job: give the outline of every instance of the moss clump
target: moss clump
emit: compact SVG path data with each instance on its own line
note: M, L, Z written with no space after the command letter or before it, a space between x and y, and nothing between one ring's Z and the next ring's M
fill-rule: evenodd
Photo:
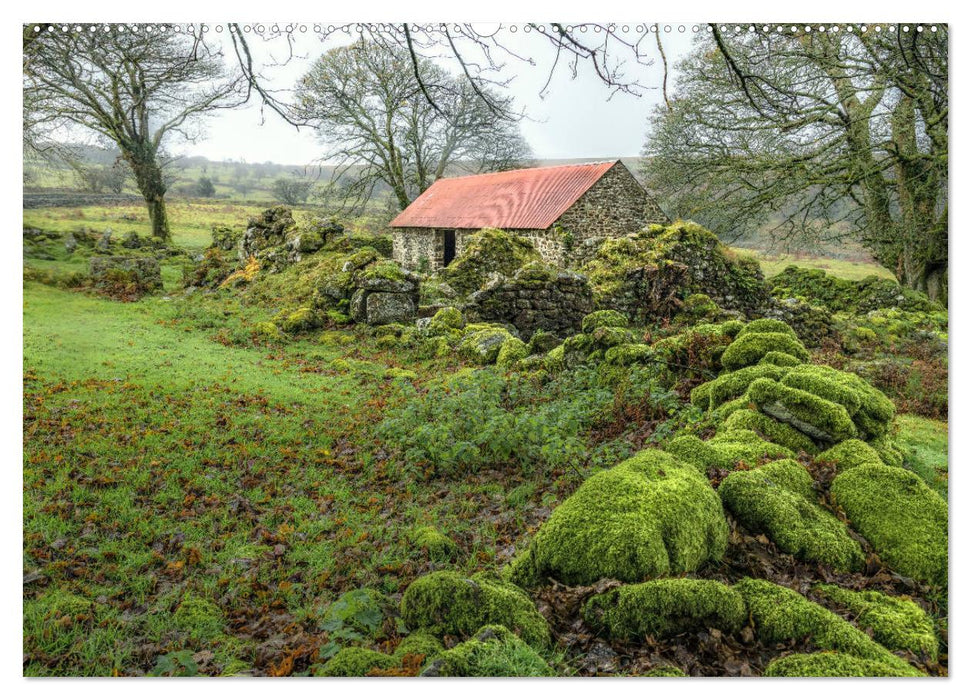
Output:
M436 528L429 526L423 526L415 529L411 534L411 542L417 547L425 550L433 561L445 561L451 558L457 549L455 543Z
M715 379L698 386L692 391L691 400L693 404L704 410L712 410L726 402L744 396L750 384L757 379L764 378L779 380L783 378L788 370L767 364L749 366L733 372L724 373ZM703 400L707 396L707 403Z
M680 436L670 441L665 449L682 460L697 467L701 473L706 474L709 468L732 470L743 463L749 466L754 466L769 459L791 458L795 456L792 450L765 440L752 430L730 430L717 435L705 442L694 436Z
M948 545L948 503L915 474L905 469L874 464L865 464L839 474L832 482L831 495L835 503L842 508L854 529L871 543L885 563L898 573L923 581L943 586L947 585Z
M429 322L426 331L429 335L436 336L447 336L462 329L465 325L462 314L456 307L445 307L438 310Z
M509 575L523 585L533 585L548 576L569 585L586 585L603 578L613 578L627 582L639 582L646 578L693 571L706 562L720 560L727 546L727 526L719 499L705 477L695 468L659 450L645 450L612 468L595 474L586 480L573 495L558 507L538 531L526 552L515 559Z
M759 362L759 364L771 364L780 367L793 367L804 363L799 358L788 353L773 350L766 353Z
M703 320L713 320L717 318L721 311L716 303L706 294L700 293L696 293L688 296L684 301L679 311L678 320L696 323Z
M413 632L399 643L394 652L394 657L400 661L406 656L420 656L427 660L429 660L443 651L444 647L441 641L431 634L424 631Z
M759 363L766 354L773 351L786 353L804 362L809 362L810 354L799 340L789 333L779 332L755 332L745 333L739 333L733 342L727 347L722 355L721 360L723 367L728 370L735 370Z
M587 334L593 333L596 329L604 327L621 328L627 328L629 324L626 316L618 311L609 310L599 310L585 316L581 322L581 332Z
M281 329L287 333L292 333L305 331L315 329L319 324L319 320L315 312L310 307L302 307L291 312L284 312L277 317L277 321Z
M642 677L687 677L687 674L679 668L674 666L658 666L642 674Z
M215 603L207 599L191 593L186 593L172 617L176 627L188 634L194 640L199 642L210 640L223 632L226 623L221 610Z
M512 337L505 341L500 348L496 361L496 365L501 368L506 369L513 367L515 363L527 357L528 355L528 348L527 344L518 338Z
M749 401L760 407L763 412L780 421L790 425L820 442L834 443L857 436L857 431L852 419L844 406L827 400L807 391L790 387L769 379L757 379L750 386L746 396Z
M700 629L716 628L730 633L740 628L745 618L745 604L740 594L725 584L711 580L679 578L654 580L645 583L622 586L592 597L584 604L583 617L594 630L604 630L611 639L632 641L647 636L662 638Z
M368 676L371 671L389 669L398 665L397 659L393 656L362 647L343 647L320 669L319 675L327 677L361 677Z
M837 652L818 652L809 654L793 654L774 660L767 665L763 676L770 677L904 677L916 675L903 669L881 662L857 657L849 654Z
M628 366L645 363L651 360L653 356L650 346L640 343L626 343L609 348L604 354L604 360L608 365L622 366L626 367Z
M833 463L839 473L865 465L883 465L879 454L869 444L857 439L851 439L841 442L816 456L815 461L819 463Z
M776 420L767 415L754 410L744 408L732 412L724 421L718 430L723 431L752 430L768 441L787 448L796 453L803 452L812 455L817 453L818 449L811 439L791 426Z
M803 390L844 407L853 420L859 435L865 439L880 437L886 434L895 414L895 408L892 402L881 392L856 375L820 365L804 365L791 370L779 381L784 385Z
M516 234L496 229L483 229L466 238L462 253L457 257L442 271L441 275L447 283L461 294L468 295L482 287L492 274L498 273L505 276L511 276L528 262L541 260L541 256L526 238Z
M845 525L834 516L815 503L811 477L801 465L791 459L772 463L753 470L734 472L721 481L718 492L727 508L735 514L741 524L753 532L764 533L783 551L805 561L818 562L842 571L856 571L862 568L864 557L861 547L850 535Z
M818 649L842 652L860 658L885 664L906 674L914 676L921 675L904 661L874 641L866 634L838 616L794 591L764 580L747 578L735 584L735 588L743 596L757 636L762 641L769 644L798 640L807 640Z
M257 322L252 328L254 335L261 339L273 341L278 341L282 340L286 337L274 323L270 322Z
M538 652L502 625L488 625L479 630L474 637L442 653L430 663L422 673L423 676L479 677L548 677L556 675L554 670Z
M902 467L904 463L904 457L903 453L894 440L888 435L883 436L871 439L868 444L878 453L880 459L889 466L898 467Z
M447 634L468 637L485 624L500 624L518 633L528 644L544 648L550 644L550 632L546 621L523 591L511 584L491 579L479 574L467 578L456 572L441 571L429 574L412 582L403 595L401 602L401 616L408 627L414 629L422 628L439 636Z
M790 326L781 320L766 318L760 318L750 322L739 332L739 336L755 333L779 333L786 334L798 340L798 336Z
M937 660L938 644L932 619L921 607L909 599L894 597L875 591L854 591L827 584L819 584L813 589L817 594L852 612L859 627L870 630L875 640L889 649L911 651L928 659Z

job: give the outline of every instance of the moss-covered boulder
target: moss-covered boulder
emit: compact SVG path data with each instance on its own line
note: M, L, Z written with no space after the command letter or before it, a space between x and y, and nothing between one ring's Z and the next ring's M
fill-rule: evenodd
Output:
M417 579L406 590L401 601L401 617L410 629L424 629L439 636L447 634L466 638L486 624L502 625L515 632L529 644L542 648L550 644L550 634L548 624L525 593L513 584L491 579L481 574L466 577L456 572L438 571Z
M876 641L893 651L909 651L930 660L936 660L938 655L938 643L932 618L916 603L906 598L893 597L877 591L855 591L828 584L818 584L813 590L817 595L852 614L858 626L870 631Z
M394 667L399 664L394 656L362 647L343 647L319 669L318 675L326 677L365 677L377 671L383 671Z
M808 362L810 355L803 344L792 334L790 328L790 332L740 332L733 342L727 347L722 355L721 360L723 367L728 370L735 370L752 365L758 364L769 352L784 353L798 359L803 362Z
M906 677L916 675L902 668L878 661L863 658L840 652L818 652L809 654L795 653L774 660L767 665L763 675L767 677L792 677L796 678L817 677Z
M395 650L394 655L397 660L404 660L406 656L419 657L426 661L431 659L443 651L444 647L441 641L433 635L424 631L417 631L410 634L399 643Z
M864 314L878 309L897 308L909 311L932 311L940 307L922 293L902 287L893 280L871 276L858 280L848 280L828 274L821 270L789 266L781 272L768 280L774 296L782 298L792 297L805 299L813 303L822 305L832 312L849 312L855 314Z
M694 436L680 436L670 441L664 449L685 462L693 465L703 474L707 474L709 469L732 470L743 465L753 467L768 460L791 458L796 455L793 451L783 446L767 441L751 430L733 430L719 433L705 442Z
M887 649L874 641L865 633L837 615L792 590L764 580L747 578L735 584L735 589L743 596L757 636L763 642L769 644L806 640L819 650L842 652L859 658L884 664L906 675L917 676L921 674Z
M604 327L621 328L627 328L629 324L627 317L623 314L616 310L604 309L589 314L582 319L581 324L581 329L582 333L589 334L593 333L596 329Z
M410 539L413 545L425 551L433 561L447 561L454 555L457 549L455 542L433 526L421 526L413 530L410 534Z
M458 353L464 360L481 365L495 364L503 345L514 337L504 326L491 324L469 324L465 329L457 348Z
M810 455L816 454L819 450L811 439L788 424L779 421L761 412L747 408L743 408L732 412L725 419L719 428L718 432L738 431L745 430L754 431L760 438L788 449L795 453L805 452Z
M847 409L842 405L828 400L808 391L791 387L763 377L752 382L745 397L748 402L756 405L765 413L779 421L791 425L817 442L832 444L847 439L857 437L857 429Z
M613 578L626 582L638 582L647 578L694 571L706 562L720 560L727 544L727 525L718 496L698 469L658 450L645 450L613 468L595 474L586 480L572 496L555 509L547 522L542 525L527 549L515 559L509 572L512 580L526 586L534 585L550 577L569 585L586 585L603 578Z
M771 364L758 364L742 368L733 372L727 372L712 380L696 387L691 393L691 400L693 404L706 411L714 410L725 402L744 396L752 382L760 378L779 380L785 376L788 370Z
M679 578L656 580L638 584L621 586L590 598L583 607L583 618L592 629L603 632L611 639L633 641L648 636L662 638L700 629L717 628L729 634L740 628L745 619L745 606L741 595L728 585L711 580Z
M833 515L817 504L811 477L804 467L792 460L780 460L752 470L733 472L723 479L717 490L724 504L736 517L741 524L752 532L763 533L783 551L806 561L821 563L842 571L856 571L862 568L864 557L861 547L852 537L844 524Z
M465 238L464 250L441 273L442 278L453 288L461 294L468 295L479 289L494 275L512 276L516 271L528 263L541 260L540 254L526 238L514 233L490 228L485 228Z
M882 465L883 463L878 452L870 445L858 439L851 439L841 442L816 456L815 461L821 464L832 464L838 472L847 471L863 465Z
M947 586L948 566L948 513L947 502L914 473L904 469L880 464L864 464L840 473L832 482L830 492L833 500L845 513L853 528L870 542L885 563L896 572L925 582Z
M482 628L472 638L440 654L428 664L420 675L425 676L474 677L548 677L556 675L555 671L537 651L502 625L490 625Z
M512 368L518 361L525 359L528 355L528 345L518 338L513 337L505 341L501 347L497 356L496 364L499 368L506 369Z

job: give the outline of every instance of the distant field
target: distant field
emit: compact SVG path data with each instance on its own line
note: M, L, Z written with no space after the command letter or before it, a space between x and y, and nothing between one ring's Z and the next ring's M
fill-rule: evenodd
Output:
M738 253L756 257L759 261L765 276L770 277L779 273L788 266L793 265L800 267L820 269L834 276L852 280L859 280L871 275L889 279L894 279L892 272L874 262L863 262L844 260L827 257L815 257L803 255L783 255L767 253L755 249L734 247L733 250Z

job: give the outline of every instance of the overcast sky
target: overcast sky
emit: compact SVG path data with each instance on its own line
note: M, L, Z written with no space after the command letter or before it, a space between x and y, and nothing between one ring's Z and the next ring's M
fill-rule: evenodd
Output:
M521 122L522 131L537 158L609 158L639 155L643 145L648 114L662 100L661 87L663 72L653 36L642 42L655 64L651 67L638 66L632 59L625 68L627 75L638 75L642 84L656 87L639 96L612 93L587 65L574 78L562 60L544 97L540 95L554 57L552 46L544 37L502 27L498 38L520 56L533 59L535 66L515 59L505 59L505 77L514 77L508 89L519 107L524 107L530 118ZM213 160L269 161L297 165L310 164L322 155L323 149L309 128L298 131L269 110L262 117L259 103L253 103L244 108L216 113L205 121L205 135L195 143L172 143L171 150L188 155L201 155ZM257 59L266 66L263 70L274 89L289 90L323 51L344 42L333 38L324 44L309 26L307 33L296 33L295 56L283 66L273 67L287 57L288 51L283 40L262 41L254 37L250 41ZM692 25L661 25L661 37L670 66L689 51L693 36ZM482 31L495 31L498 25L482 26ZM458 66L445 64L454 72Z

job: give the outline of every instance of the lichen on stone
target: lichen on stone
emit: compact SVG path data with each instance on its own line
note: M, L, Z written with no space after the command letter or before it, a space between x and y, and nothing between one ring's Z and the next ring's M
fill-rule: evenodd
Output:
M589 477L570 498L557 507L535 535L527 550L515 558L509 571L510 579L525 586L535 585L549 577L570 585L587 585L604 577L627 582L638 582L646 578L694 571L706 562L721 559L727 543L727 524L717 495L698 469L658 450L645 450L618 465Z
M646 636L662 638L697 630L715 628L730 634L740 628L745 619L745 604L740 594L727 585L713 580L677 578L662 579L618 587L592 597L583 606L583 618L592 629L604 632L608 638L626 641L635 641Z

